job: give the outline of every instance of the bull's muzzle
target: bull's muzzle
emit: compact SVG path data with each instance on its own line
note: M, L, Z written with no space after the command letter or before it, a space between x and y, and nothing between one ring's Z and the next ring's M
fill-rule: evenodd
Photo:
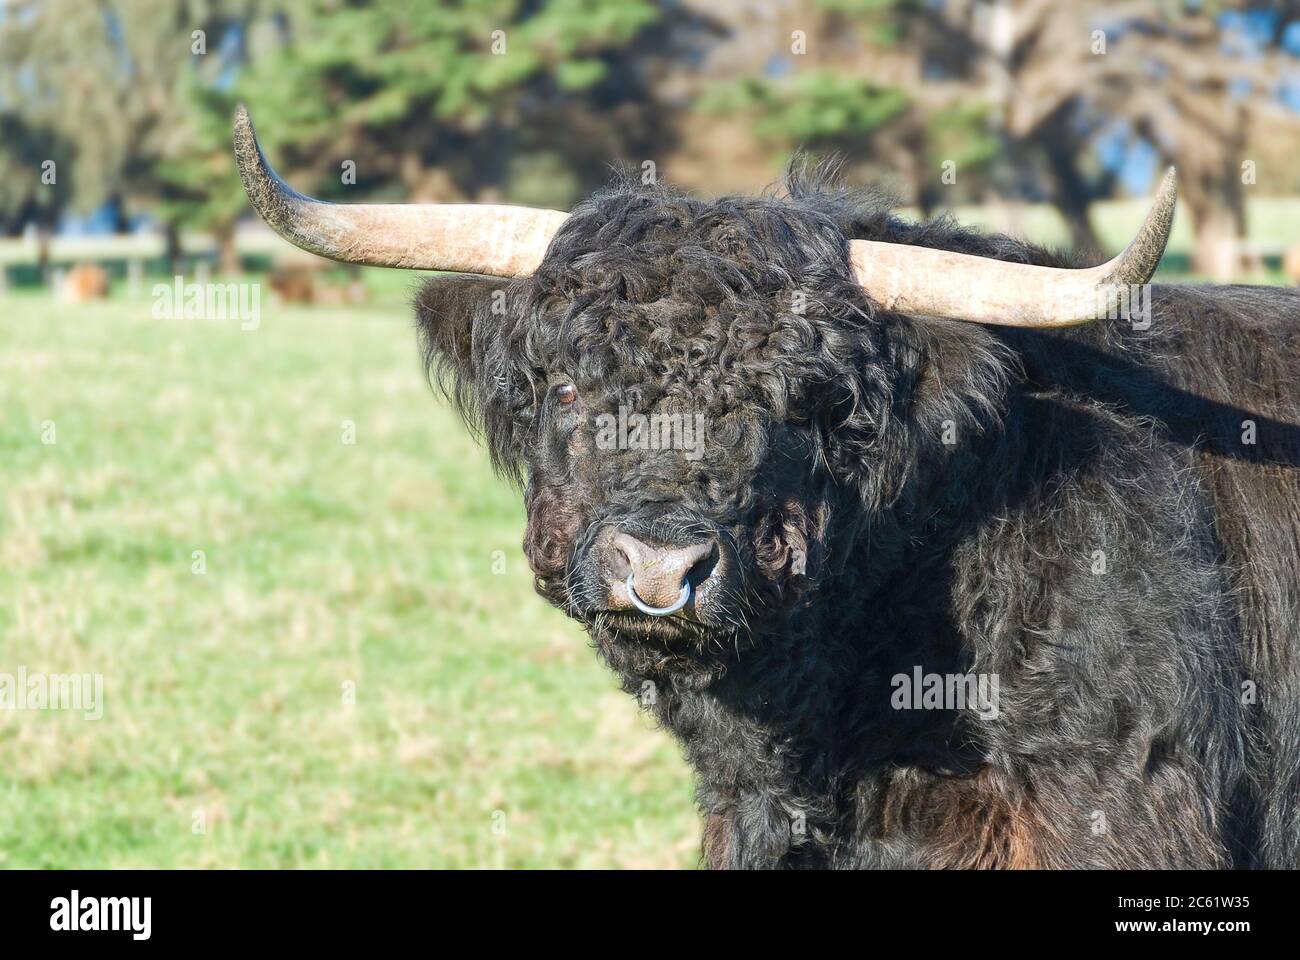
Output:
M643 613L653 616L668 616L684 608L691 598L693 588L689 579L683 578L680 593L678 599L669 606L657 607L647 604L637 593L634 580L635 573L629 572L625 585L629 598L636 609Z
M717 562L718 552L716 542L708 540L682 545L656 544L627 533L610 529L603 537L600 566L610 609L634 609L650 616L661 617L677 613L687 607L697 586L707 579Z

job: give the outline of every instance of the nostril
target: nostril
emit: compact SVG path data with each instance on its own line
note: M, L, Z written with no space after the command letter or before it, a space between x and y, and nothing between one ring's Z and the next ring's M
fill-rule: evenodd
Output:
M608 562L609 572L616 580L623 580L633 570L643 565L652 558L656 551L646 544L626 533L617 533L610 542L611 548L608 552Z
M611 545L613 549L609 551L607 564L610 576L616 580L623 580L632 570L634 558L634 553L631 552L616 538Z
M697 556L690 564L684 576L685 580L689 581L692 587L697 587L709 578L715 568L719 558L719 552L716 543L712 542L698 545L688 549Z

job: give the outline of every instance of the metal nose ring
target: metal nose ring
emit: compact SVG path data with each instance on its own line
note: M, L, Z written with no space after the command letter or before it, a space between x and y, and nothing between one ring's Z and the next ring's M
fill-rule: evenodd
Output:
M692 590L689 580L684 578L680 595L674 603L666 607L655 607L647 604L637 595L633 583L633 573L629 572L626 582L626 588L633 605L640 611L648 615L657 617L668 616L682 609L690 599Z

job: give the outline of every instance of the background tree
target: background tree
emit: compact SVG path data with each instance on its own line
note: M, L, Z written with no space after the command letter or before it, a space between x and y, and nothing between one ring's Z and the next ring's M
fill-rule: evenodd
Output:
M1182 197L1195 233L1192 270L1217 280L1230 280L1245 267L1246 189L1257 181L1250 141L1251 129L1269 136L1300 128L1300 117L1278 97L1286 75L1296 69L1297 60L1281 46L1283 19L1272 19L1272 29L1252 30L1250 21L1224 15L1244 11L1248 4L1222 2L1165 6L1155 10L1134 9L1117 27L1118 37L1090 89L1090 109L1126 123L1135 135L1154 145L1164 160L1179 166Z
M48 128L30 126L25 119L12 113L0 113L0 221L4 236L15 236L23 232L29 225L35 229L37 238L37 273L45 278L49 264L49 241L55 225L67 201L67 193L58 189L59 163L72 155L70 148Z
M565 206L612 160L635 158L665 142L647 63L656 56L667 57L679 25L661 23L661 5L645 0L609 4L591 0L488 0L476 3L412 4L399 0L350 1L312 0L296 5L284 21L289 41L276 61L250 67L239 86L257 92L255 116L274 126L267 139L280 147L286 167L313 176L322 194L339 197L353 190L405 200L497 199L514 177L527 180L527 163L542 158L543 168L519 199ZM355 163L355 185L340 177L343 161Z
M884 183L928 214L941 198L941 187L955 187L944 200L977 199L988 185L984 174L997 154L998 142L989 127L985 104L957 84L935 83L924 47L906 42L904 33L914 12L930 6L917 0L802 0L777 4L752 21L743 5L730 8L739 22L731 43L741 55L726 58L727 82L713 83L697 104L703 113L743 117L753 132L778 157L797 149L842 155L857 178ZM958 181L943 176L954 169L963 171Z
M218 271L227 274L239 271L240 265L236 244L236 223L247 212L247 201L230 151L231 121L236 105L245 100L257 108L261 91L247 78L260 65L273 64L284 56L289 40L285 17L292 3L262 1L229 9L205 55L196 57L182 69L177 89L177 133L157 167L160 212L166 222L211 233L216 243Z
M1062 213L1075 249L1095 251L1100 247L1089 213L1093 201L1115 193L1118 169L1102 162L1098 147L1106 138L1126 140L1126 152L1144 144L1180 168L1183 198L1194 230L1193 269L1221 280L1241 270L1249 162L1259 144L1296 130L1300 116L1280 95L1297 60L1287 51L1287 30L1297 17L1296 4L1218 1L1154 3L1144 0L802 0L777 5L780 30L768 30L766 45L750 43L750 61L740 64L732 82L700 101L704 109L747 115L756 134L782 152L801 145L844 152L870 175L874 166L900 172L910 198L922 208L994 194L1005 199L1047 200ZM806 36L806 54L786 56L780 49L801 26ZM955 191L938 192L944 165L959 171Z
M29 133L21 150L51 149L59 171L59 207L86 214L108 202L120 229L125 229L132 215L148 211L162 216L170 259L178 254L182 207L168 205L184 198L161 171L192 144L192 78L211 53L214 65L221 57L212 45L260 9L273 6L256 0L45 0L8 3L0 27L0 98L7 122L25 125ZM19 176L10 189L10 204L23 193L25 180ZM10 163L27 164L29 158L11 155Z
M970 0L948 0L922 14L908 7L908 36L950 67L952 80L979 91L992 108L1010 161L1001 169L1042 191L1066 218L1075 247L1098 247L1087 212L1093 200L1114 192L1114 170L1099 169L1094 148L1100 136L1117 134L1153 146L1163 160L1179 167L1182 197L1195 235L1193 270L1223 281L1240 271L1246 229L1243 178L1251 128L1297 129L1300 118L1278 98L1283 78L1297 62L1282 46L1289 5L1218 1L1153 3L1143 0L1005 0L992 4Z
M248 102L280 164L302 188L335 199L496 200L563 207L607 180L609 164L655 161L673 178L706 191L747 190L772 179L793 149L846 155L854 179L882 183L926 214L943 203L1047 200L1062 213L1075 249L1100 248L1089 213L1095 200L1114 195L1122 182L1140 191L1141 155L1179 165L1197 273L1223 279L1244 268L1246 197L1256 181L1276 192L1298 187L1287 143L1300 142L1300 88L1290 80L1300 43L1300 4L1289 0L626 0L450 0L422 5L393 0L7 0L0 15L0 225L9 235L35 222L44 236L63 213L107 209L121 230L142 213L159 218L174 258L182 228L212 231L224 270L235 267L234 226L246 210L229 152L229 118L236 101ZM39 181L44 161L56 163L57 185Z

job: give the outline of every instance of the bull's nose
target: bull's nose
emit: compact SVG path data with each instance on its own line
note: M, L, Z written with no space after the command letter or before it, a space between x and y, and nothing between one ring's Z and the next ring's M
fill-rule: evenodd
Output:
M665 615L680 609L689 601L693 588L707 578L716 560L715 545L710 541L683 545L663 546L650 544L625 532L618 532L611 539L605 573L611 604L615 608L635 608L647 613Z

